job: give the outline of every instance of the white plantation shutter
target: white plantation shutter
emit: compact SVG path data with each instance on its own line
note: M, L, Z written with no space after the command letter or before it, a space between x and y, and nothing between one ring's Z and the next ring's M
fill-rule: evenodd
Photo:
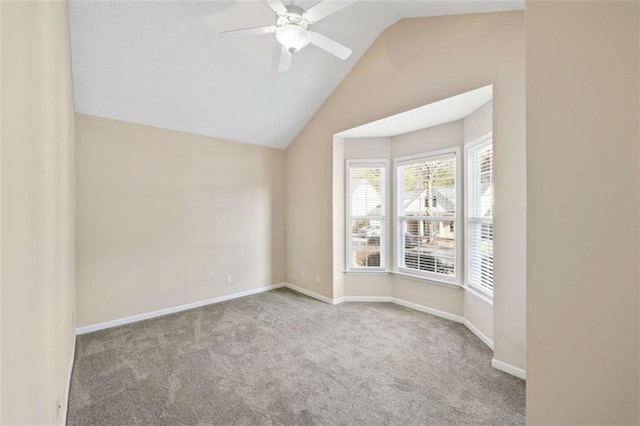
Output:
M456 279L457 272L456 257L458 244L456 235L457 211L457 192L456 150L447 150L441 152L398 160L396 168L397 222L396 260L398 269L403 272L452 281Z
M347 270L383 270L385 266L385 251L386 243L385 239L386 191L386 161L374 160L348 160L347 165L347 220L346 224L347 234Z
M493 296L493 205L494 193L492 140L490 137L478 143L474 144L467 149L467 253L466 257L467 269L467 285L489 296Z

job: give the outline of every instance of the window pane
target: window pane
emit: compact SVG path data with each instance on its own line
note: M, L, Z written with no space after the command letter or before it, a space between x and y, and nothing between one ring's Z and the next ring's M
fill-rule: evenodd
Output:
M471 182L474 198L471 206L472 212L471 216L482 217L492 217L493 197L493 164L492 147L490 144L472 153L470 167L473 167L473 182Z
M402 227L404 231L401 240L404 256L403 263L406 268L449 276L455 275L455 229L454 221L405 220Z
M383 225L381 220L354 220L351 222L352 236L352 266L357 267L381 267L380 252Z
M351 167L351 180L350 184L351 198L351 216L376 216L383 215L382 207L383 203L383 193L382 189L383 183L383 168L376 166L367 166L359 165Z
M399 215L404 216L455 216L456 206L455 165L455 156L434 160L430 160L399 166L398 171L399 183Z

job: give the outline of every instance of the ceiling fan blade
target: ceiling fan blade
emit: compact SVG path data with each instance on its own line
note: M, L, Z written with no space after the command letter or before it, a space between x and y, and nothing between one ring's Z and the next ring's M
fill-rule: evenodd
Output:
M351 49L319 33L311 31L308 31L310 38L310 43L311 43L343 60L345 60L351 55L352 51Z
M291 65L292 57L294 55L283 46L281 52L281 54L278 69L279 72L285 72L289 70Z
M280 15L284 15L288 12L285 6L282 2L281 0L265 0L268 5L272 8L275 13Z
M310 22L316 22L349 6L358 0L325 0L310 9L305 13L305 18Z
M219 35L223 37L244 37L264 34L275 33L277 27L273 26L261 26L259 27L253 27L241 29L220 32Z

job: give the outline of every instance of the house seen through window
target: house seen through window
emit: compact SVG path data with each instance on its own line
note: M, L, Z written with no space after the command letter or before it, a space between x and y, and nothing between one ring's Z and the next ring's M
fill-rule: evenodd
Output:
M397 225L396 264L399 271L420 275L450 279L455 279L457 271L456 258L456 231L457 213L456 200L457 190L456 167L456 149L433 154L427 154L397 159L396 168Z

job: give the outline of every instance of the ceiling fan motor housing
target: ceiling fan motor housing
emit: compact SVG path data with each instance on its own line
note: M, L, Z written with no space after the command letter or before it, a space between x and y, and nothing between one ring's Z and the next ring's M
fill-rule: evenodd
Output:
M285 6L287 10L287 13L283 15L277 14L276 17L276 22L278 26L281 26L289 24L299 25L306 28L308 23L304 16L306 10L296 5L291 4Z

